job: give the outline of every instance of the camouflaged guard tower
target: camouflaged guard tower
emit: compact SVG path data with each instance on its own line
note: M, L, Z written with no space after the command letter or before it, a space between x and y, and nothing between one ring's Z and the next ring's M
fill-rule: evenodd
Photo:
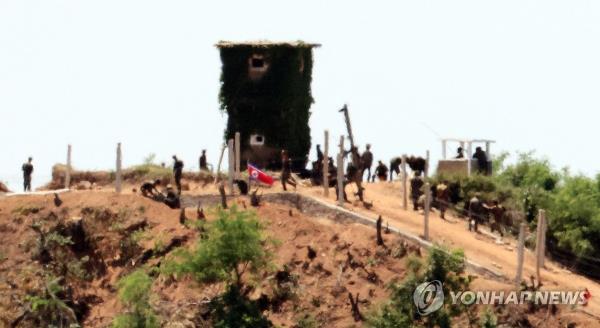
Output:
M244 42L233 42L221 41L215 45L219 49L222 64L221 87L219 97L222 111L227 112L228 116L225 139L233 138L236 132L241 133L241 162L243 167L247 161L263 168L276 169L280 167L280 154L282 149L287 149L295 169L304 168L307 161L311 144L309 123L310 107L313 102L311 88L313 56L312 49L321 45L301 42L274 42L266 41Z

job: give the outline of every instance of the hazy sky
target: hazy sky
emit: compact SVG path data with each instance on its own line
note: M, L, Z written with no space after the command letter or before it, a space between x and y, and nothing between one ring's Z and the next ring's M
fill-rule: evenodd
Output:
M439 136L497 139L492 151L534 150L548 157L558 167L569 165L576 172L595 174L600 167L600 155L596 150L600 97L600 3L596 1L360 1L239 1L105 1L0 0L0 179L16 189L20 184L20 164L33 154L36 167L34 186L49 180L51 164L65 161L67 144L73 144L73 165L84 170L114 168L116 142L123 142L124 165L139 164L148 153L156 153L159 160L168 161L175 152L186 161L186 168L196 167L200 149L208 148L209 162L216 162L226 118L218 109L220 62L215 43L220 40L270 39L315 41L324 45L315 51L312 91L315 99L310 122L314 144L322 142L323 129L328 128L336 141L345 129L339 107L348 102L357 144L372 143L375 159L387 159L400 153L423 154L430 148L434 160L441 154Z

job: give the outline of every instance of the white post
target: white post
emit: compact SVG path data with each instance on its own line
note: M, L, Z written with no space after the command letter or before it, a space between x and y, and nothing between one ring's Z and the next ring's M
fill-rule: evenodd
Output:
M525 223L521 223L519 232L518 243L518 247L517 252L518 250L517 259L517 270L515 280L515 284L517 288L518 289L522 280L523 265L524 257L524 249L525 231L525 227L526 227Z
M329 134L328 130L324 130L324 150L323 157L324 155L322 166L323 164L323 179L324 197L328 198L329 194L329 183L328 179L329 175Z
M220 156L218 162L217 168L215 174L214 180L214 184L216 184L217 183L220 172L222 161L224 154L225 150L227 146L224 142L221 148Z
M424 214L424 238L425 240L429 240L429 217L430 211L431 195L431 191L430 184L426 182L425 187L425 193Z
M229 139L228 144L228 164L229 162L228 169L228 186L231 196L234 192L233 187L233 183L235 171L234 139Z
M403 196L403 209L406 210L408 209L408 199L407 172L407 167L406 169L407 163L407 157L404 153L402 156L401 169L402 167L402 176Z
M72 148L70 144L68 146L67 153L67 157L65 181L65 188L68 189L70 188L71 175L72 165L71 160Z
M544 228L544 213L543 215L544 210L539 210L537 226L535 237L535 271L538 282L542 281L540 273L540 268L542 264L542 260L543 256L542 249L543 245L542 242L542 232Z
M116 175L115 190L117 193L121 193L122 187L122 155L121 144L120 141L117 145L117 149L116 170Z
M426 152L426 160L424 174L424 179L427 180L429 176L430 158L430 152L428 149Z
M240 170L241 172L240 164L240 160L241 156L240 151L241 147L240 142L240 133L236 131L235 136L235 177L236 179L240 179Z
M337 174L338 194L338 205L343 206L345 201L344 196L344 135L340 136L339 149L339 153L337 157Z
M540 264L541 262L541 267L544 267L545 265L546 244L546 236L548 224L548 219L546 216L545 210L543 210L543 222L541 240L541 247L542 245L541 254L541 259Z
M343 153L339 153L337 156L337 174L338 196L338 205L341 207L345 206L344 205L344 177L343 170L344 160Z
M472 142L470 141L468 142L467 155L467 175L470 176L472 171L472 161L471 163L472 155Z
M442 141L442 159L446 159L447 157L447 142L444 138Z

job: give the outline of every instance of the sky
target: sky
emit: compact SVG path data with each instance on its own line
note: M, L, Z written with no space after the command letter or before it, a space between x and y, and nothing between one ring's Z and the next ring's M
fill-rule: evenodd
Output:
M114 169L117 141L123 144L124 166L141 163L148 154L155 153L158 160L169 163L172 154L177 154L186 162L186 169L197 169L200 149L207 149L209 162L216 164L227 117L219 111L218 96L221 62L214 44L220 40L301 40L323 44L315 50L312 90L315 101L310 121L313 145L323 142L323 129L329 129L333 145L346 130L339 108L348 103L357 145L371 144L376 161L403 154L423 155L429 149L434 163L441 155L440 137L496 139L491 153L535 150L537 155L546 157L558 168L569 166L572 172L593 175L600 170L600 153L595 152L600 102L600 1L509 1L309 1L150 1L105 1L0 0L0 180L20 190L21 165L29 155L34 156L34 187L49 181L52 164L65 161L68 143L73 146L73 164L76 169Z

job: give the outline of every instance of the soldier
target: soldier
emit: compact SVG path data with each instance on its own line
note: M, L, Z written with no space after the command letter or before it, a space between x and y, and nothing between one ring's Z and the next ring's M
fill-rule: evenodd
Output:
M169 185L167 185L167 194L163 201L164 203L172 209L177 209L181 207L180 205L180 201L179 194L175 193L172 187L169 183Z
M422 178L421 177L421 171L415 171L414 176L410 181L411 189L411 198L413 202L413 207L414 211L418 211L419 207L418 202L420 197L423 193L421 189L423 188L424 182Z
M488 212L492 214L492 218L493 222L490 223L491 232L498 231L503 238L504 232L504 220L505 208L500 204L498 200L494 200L491 207L484 203L483 206Z
M478 172L481 174L487 174L488 170L488 162L486 153L482 149L481 147L477 147L475 152L473 156L473 159L477 160L478 166Z
M22 167L24 183L23 182L25 192L30 191L31 191L31 177L34 169L32 163L32 157L29 157L27 162L22 165Z
M207 165L206 150L204 149L203 148L202 153L199 159L199 167L201 171L207 171L208 169Z
M386 165L380 160L379 159L378 164L375 170L375 176L377 176L378 177L380 181L386 181L387 179L388 169Z
M320 164L323 161L324 157L324 155L322 151L321 152L320 144L317 144L316 147L317 156L317 160Z
M176 185L178 192L178 194L181 194L181 182L182 172L184 165L183 161L179 160L176 156L177 155L173 155L172 157L174 161L173 170Z
M288 155L286 150L282 150L281 153L282 167L281 180L284 192L285 191L287 191L286 183L287 185L288 183L294 187L295 190L296 186L296 182L294 178L292 177L291 172L291 160Z
M368 173L367 182L370 181L371 177L371 167L373 163L373 155L371 151L370 152L371 145L367 143L365 152L362 153L361 159L363 167L362 170L362 175L360 176L364 175L364 172L368 170ZM386 173L386 179L387 177L387 171Z
M458 147L457 150L457 154L455 158L456 159L462 159L464 158L464 154L463 149L462 147Z
M158 189L158 185L159 187L161 183L161 179L157 179L153 182L149 182L151 181L146 182L141 185L140 190L143 196L151 198L153 198L160 192Z
M479 193L477 193L469 200L469 207L468 211L469 215L469 231L473 231L478 232L478 226L481 221L484 214L484 208L479 198Z
M440 217L445 220L445 213L447 209L450 202L450 196L449 192L448 183L445 179L444 181L436 186L436 201L438 205L438 207L440 211Z

